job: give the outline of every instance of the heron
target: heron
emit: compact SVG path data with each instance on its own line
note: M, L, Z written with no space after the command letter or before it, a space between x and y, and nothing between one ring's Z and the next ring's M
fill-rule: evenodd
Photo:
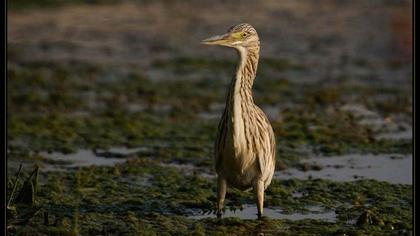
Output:
M276 149L275 136L271 125L266 115L253 101L252 88L256 75L259 57L260 43L257 31L249 23L242 23L237 25L230 27L226 33L205 39L202 43L208 45L217 45L234 48L238 52L239 60L236 69L236 74L231 81L222 116L218 126L214 152L214 165L217 176L217 198L216 213L219 219L222 215L227 186L246 191L253 190L257 206L257 215L260 220L263 215L264 193L271 182L275 167Z

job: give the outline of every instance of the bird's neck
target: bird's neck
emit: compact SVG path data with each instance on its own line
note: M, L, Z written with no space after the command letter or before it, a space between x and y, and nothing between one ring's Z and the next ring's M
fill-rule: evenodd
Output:
M259 48L257 47L252 50L244 48L238 48L240 60L238 65L236 74L231 83L225 109L227 115L228 125L234 147L235 152L239 153L246 152L246 127L248 127L250 115L253 114L254 104L252 94L252 87L256 74L259 56Z
M238 53L240 58L240 61L237 67L236 75L232 81L230 87L227 105L232 109L236 106L243 107L249 107L253 105L252 88L253 84L256 74L258 64L259 56L259 47L257 44L255 47L245 48L237 48Z

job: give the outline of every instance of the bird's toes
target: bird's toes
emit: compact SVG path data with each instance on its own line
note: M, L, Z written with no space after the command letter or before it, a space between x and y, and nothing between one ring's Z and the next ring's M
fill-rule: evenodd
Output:
M268 219L269 218L261 214L258 214L258 220L260 221L264 221Z

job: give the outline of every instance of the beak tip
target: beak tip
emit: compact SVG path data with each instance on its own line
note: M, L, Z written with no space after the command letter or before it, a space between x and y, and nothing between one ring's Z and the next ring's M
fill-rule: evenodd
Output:
M211 41L210 41L206 39L203 40L199 43L202 44L206 45L210 44Z
M226 41L227 36L229 35L226 34L222 34L224 35L218 35L208 38L205 39L201 41L201 44L210 45L220 45L225 41Z

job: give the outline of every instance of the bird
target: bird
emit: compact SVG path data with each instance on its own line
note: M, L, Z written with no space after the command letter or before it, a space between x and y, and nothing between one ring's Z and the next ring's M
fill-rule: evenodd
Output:
M233 187L243 191L253 190L257 207L258 220L263 218L264 192L270 184L275 170L276 154L276 143L273 129L266 115L254 102L252 94L252 88L256 75L259 60L260 42L258 34L254 27L247 23L242 23L237 25L230 27L226 33L205 39L201 43L207 45L218 45L236 49L239 56L239 62L236 68L236 73L230 83L223 113L218 126L214 150L214 165L217 176L217 195L216 212L217 218L221 218L224 209L224 203L227 187Z

